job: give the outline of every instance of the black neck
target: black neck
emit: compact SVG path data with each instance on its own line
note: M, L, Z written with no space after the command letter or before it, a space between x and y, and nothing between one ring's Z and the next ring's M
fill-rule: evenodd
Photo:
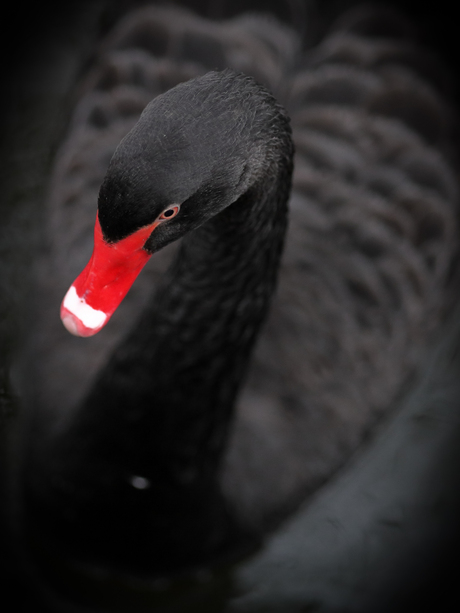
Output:
M100 549L106 552L110 529L120 532L119 524L129 525L130 536L121 537L133 544L137 564L142 557L141 548L133 534L133 522L139 525L139 539L147 536L145 525L152 526L152 540L164 521L179 533L177 547L183 550L201 548L208 558L212 549L218 550L229 537L234 538L234 527L219 492L218 474L234 404L257 333L264 318L274 289L286 224L286 206L290 185L291 168L289 164L263 183L252 188L237 201L185 239L177 259L150 307L145 310L135 328L119 346L102 372L70 426L47 446L49 454L42 481L38 479L36 497L46 500L44 515L53 518L50 507L56 506L58 514L69 505L77 518L74 529L76 549L83 547L81 534L86 524L103 523ZM145 555L151 565L152 547L158 549L164 568L166 551L176 557L170 564L178 564L169 532L164 545L151 542ZM141 477L147 487L140 490L133 485L133 479ZM126 561L130 556L118 541L116 547ZM58 519L49 519L59 539ZM50 486L51 482L72 484L71 488ZM108 518L115 507L118 514L111 522ZM216 534L208 535L210 524L216 528ZM97 550L91 529L91 547ZM67 524L63 528L67 539L70 530Z

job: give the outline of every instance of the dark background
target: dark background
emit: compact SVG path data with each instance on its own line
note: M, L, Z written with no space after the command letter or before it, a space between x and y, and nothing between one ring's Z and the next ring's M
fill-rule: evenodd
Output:
M46 55L53 40L69 37L75 41L75 54L78 59L67 84L62 86L60 91L68 89L68 107L56 108L55 130L48 138L43 162L35 170L36 175L46 175L56 145L63 131L72 95L72 82L90 61L94 41L105 33L123 12L144 2L119 0L107 3L86 43L81 39L81 30L75 32L74 24L91 2L5 2L2 7L1 63L2 69L0 168L1 174L0 197L13 188L7 182L14 182L15 170L15 151L20 145L14 141L15 126L20 125L22 108L26 118L35 90L45 87L42 76L56 58ZM212 17L228 17L248 9L265 11L270 10L295 27L303 36L306 46L310 46L320 39L327 27L345 8L362 3L351 0L318 0L304 3L300 0L228 0L191 0L177 3L192 7L200 13ZM424 606L430 606L439 610L460 600L456 593L459 535L453 526L450 538L427 552L425 561L418 575L406 582L403 577L395 589L392 610L417 611ZM394 6L407 14L417 27L419 40L441 57L453 75L452 98L455 105L459 107L458 70L458 23L456 2L444 0L431 4L408 0L388 1L379 4ZM31 587L17 570L12 553L7 550L7 537L2 540L0 534L0 612L31 610L37 613L48 613L48 609L36 601ZM2 312L3 322L8 321L0 338L2 345L0 376L12 350L13 338L20 326L14 318L10 321ZM14 402L0 379L0 427L2 415L14 410ZM0 208L0 225L5 223L10 211ZM45 181L35 178L34 189L41 190ZM4 255L0 244L0 258Z
M20 68L38 54L49 38L63 35L71 25L73 17L95 3L88 0L56 3L49 0L37 1L24 0L17 2L5 2L2 8L3 33L1 38L3 66L3 78L14 78ZM306 33L309 42L313 43L320 38L330 22L348 7L365 3L354 0L177 0L176 4L186 5L204 16L219 18L230 17L246 10L270 11L291 24L299 31ZM446 64L454 71L458 71L458 21L455 4L448 0L441 0L433 3L410 0L385 0L374 4L393 6L409 16L418 29L421 42L443 57ZM100 22L101 35L114 23L119 15L133 7L148 3L148 0L109 0Z

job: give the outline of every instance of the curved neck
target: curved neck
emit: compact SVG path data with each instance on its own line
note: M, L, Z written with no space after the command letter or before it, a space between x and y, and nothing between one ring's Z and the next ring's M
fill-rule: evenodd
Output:
M78 433L87 443L94 438L98 445L109 436L117 439L117 457L122 459L123 467L152 480L159 479L159 465L167 465L171 479L188 482L216 472L225 442L233 404L260 326L264 318L274 289L285 230L287 189L274 180L269 192L255 188L184 240L176 261L150 305L142 315L135 328L116 350L90 392L68 434L73 437ZM111 423L109 435L106 423Z
M216 557L220 551L236 545L240 532L218 488L219 463L225 444L233 406L258 331L266 313L273 292L286 226L286 209L292 169L289 157L285 164L184 240L178 257L151 304L133 330L114 353L70 425L43 446L28 471L33 475L25 491L33 529L76 557L151 567L185 566ZM73 520L67 516L71 507Z

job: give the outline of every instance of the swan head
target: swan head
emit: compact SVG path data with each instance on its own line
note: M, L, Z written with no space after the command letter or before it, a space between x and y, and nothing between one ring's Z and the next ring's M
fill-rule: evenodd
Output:
M138 122L121 142L113 155L100 190L94 236L94 252L88 264L69 289L61 306L61 318L68 331L79 336L90 336L98 332L107 322L152 254L200 226L235 201L260 179L273 162L277 134L289 133L288 119L271 94L249 77L227 70L220 72L212 72L177 86L151 101L144 110Z

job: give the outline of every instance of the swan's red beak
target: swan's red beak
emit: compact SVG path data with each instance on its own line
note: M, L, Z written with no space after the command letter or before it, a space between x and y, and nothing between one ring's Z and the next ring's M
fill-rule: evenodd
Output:
M157 222L142 228L126 238L112 244L107 243L103 237L101 228L97 216L95 225L93 254L87 265L71 286L64 298L61 307L61 319L68 331L77 336L85 337L94 335L106 324L121 302L142 269L151 256L143 248L145 243L156 226Z

